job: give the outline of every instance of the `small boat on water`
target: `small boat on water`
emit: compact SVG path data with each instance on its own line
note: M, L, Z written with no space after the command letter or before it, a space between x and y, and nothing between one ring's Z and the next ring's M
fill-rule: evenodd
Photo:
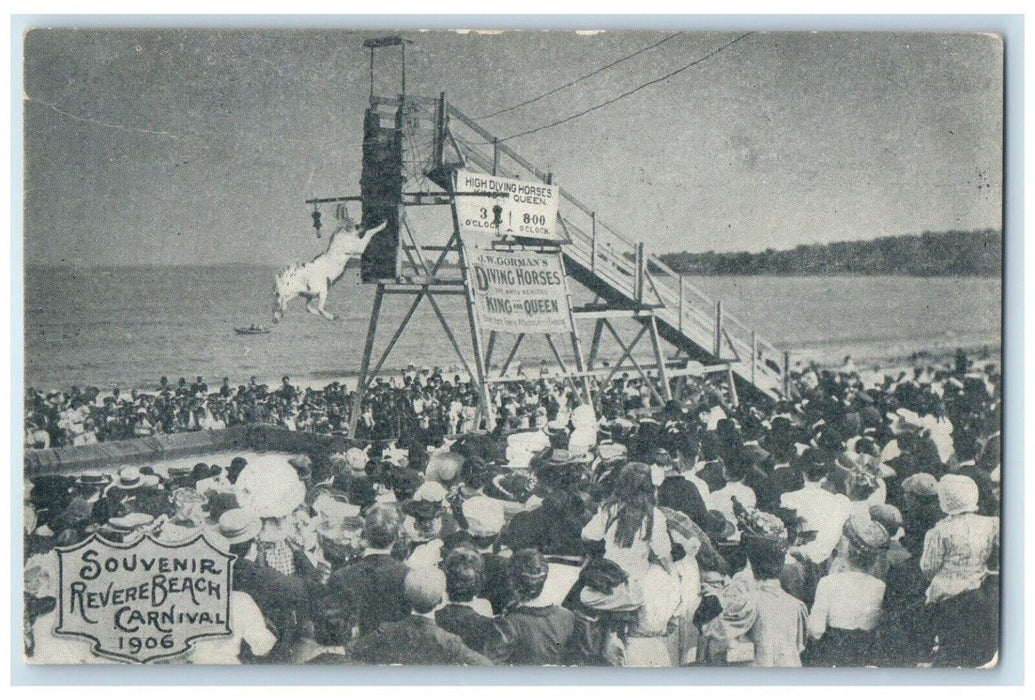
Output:
M235 332L240 335L252 335L267 334L271 332L271 329L267 328L260 324L252 324L247 327L235 327Z

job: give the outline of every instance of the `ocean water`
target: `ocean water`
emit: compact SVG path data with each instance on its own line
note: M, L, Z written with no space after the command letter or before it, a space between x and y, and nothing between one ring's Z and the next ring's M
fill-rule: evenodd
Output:
M355 375L359 368L375 287L359 283L358 270L351 268L331 292L327 307L341 318L334 323L303 312L301 299L293 302L284 320L267 335L239 336L232 329L258 322L271 327L273 267L248 266L118 268L28 268L25 277L25 344L26 386L49 389L87 383L106 388L153 388L163 374L172 381L201 375L213 387L226 375L236 384L253 377L272 382L286 374L296 381L319 383ZM858 358L899 357L918 350L945 350L959 346L998 348L1001 324L1001 280L978 278L829 277L704 277L691 279L707 294L723 300L725 310L758 329L760 335L799 359L809 357L830 361L849 353ZM459 363L430 306L423 303L384 366L402 368L409 364L451 366ZM385 300L376 348L384 347L413 297L394 296ZM452 321L463 350L472 357L462 298L440 297L441 310ZM530 339L517 355L528 363L553 357L544 342ZM494 364L502 360L509 347L501 342ZM587 348L591 329L586 325L582 339Z

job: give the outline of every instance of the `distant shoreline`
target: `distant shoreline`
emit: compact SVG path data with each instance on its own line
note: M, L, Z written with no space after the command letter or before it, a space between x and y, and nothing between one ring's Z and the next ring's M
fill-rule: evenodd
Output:
M685 271L681 273L684 277L793 278L849 278L882 277L933 279L1001 279L1001 273L935 273L925 274L897 271L789 272ZM240 268L259 268L273 270L281 268L283 264L236 262L205 264L156 264L152 265L130 264L81 265L71 264L33 264L24 266L25 271L33 270L44 271L71 271L80 272L144 270L160 269L165 270L188 269L192 270L199 269L206 270ZM659 254L663 257L670 254Z
M945 347L939 349L923 350L908 354L892 353L877 357L852 356L852 361L858 371L882 371L892 373L914 367L941 366L951 361L957 349ZM328 370L290 378L291 385L304 389L322 389L336 381L350 390L355 390L358 380L358 370ZM844 366L843 357L837 361L827 360L807 351L791 354L791 372L801 372L811 365L819 369L838 370ZM1001 346L998 342L989 344L959 346L969 358L981 363L1001 363ZM162 374L158 374L153 382L134 386L116 384L123 391L135 390L139 392L150 393L157 391L158 382ZM395 367L381 372L378 376L392 379L402 376L408 369L404 367ZM280 384L283 375L267 377L255 375L257 382L271 386ZM442 373L451 381L454 374L465 375L461 367L445 366ZM539 365L527 364L525 379L538 379ZM217 391L223 377L204 377L210 391ZM33 387L45 393L56 391L67 391L72 384L61 387ZM250 381L250 377L231 378L230 384L235 387L246 384ZM559 376L559 367L552 362L547 365L551 377ZM620 371L638 377L633 367L627 366ZM168 377L170 385L174 387L179 378ZM116 387L97 387L103 392L110 392ZM412 363L419 370L425 366L418 363ZM491 370L498 370L499 366L495 362ZM194 377L185 377L191 382Z

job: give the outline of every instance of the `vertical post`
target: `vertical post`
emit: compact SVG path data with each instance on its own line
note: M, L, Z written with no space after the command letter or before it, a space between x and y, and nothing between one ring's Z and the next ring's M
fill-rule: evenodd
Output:
M755 330L752 330L751 335L751 358L750 375L752 384L756 385L756 374L757 352L757 334Z
M370 48L370 64L369 79L370 89L369 93L370 101L373 102L374 92L374 48L372 45Z
M714 339L713 348L716 359L721 360L722 326L722 304L721 300L717 300L716 303L715 318Z
M594 275L596 273L598 245L597 240L597 222L595 211L591 213L591 232L592 236L591 241L591 271Z
M645 247L643 242L637 242L635 249L635 298L638 303L642 303L643 299L645 263Z
M678 310L679 315L678 320L678 329L681 335L683 333L684 323L685 297L685 293L683 275L679 273L678 278L679 291Z
M362 403L368 381L368 375L375 336L384 295L384 283L378 283L368 328L357 386L355 400L349 422L349 436L354 438L362 408Z
M789 351L784 351L783 374L783 391L785 399L789 398L790 394L789 389L790 384L789 373L790 364L789 355Z
M731 365L727 365L727 377L729 384L730 394L733 401L733 407L739 407L739 397L736 389L735 378Z
M401 45L401 92L404 97L406 93L406 61L405 40Z
M439 99L436 104L434 142L434 161L433 165L437 167L442 165L445 141L445 115L446 111L445 92L441 92Z
M498 137L493 137L493 160L492 173L494 176L498 174L500 158L499 139Z

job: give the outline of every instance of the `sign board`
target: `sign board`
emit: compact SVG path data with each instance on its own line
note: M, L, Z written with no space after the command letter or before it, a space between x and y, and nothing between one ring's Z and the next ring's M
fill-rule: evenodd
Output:
M231 556L214 548L202 536L178 545L161 544L148 536L130 543L111 543L95 535L81 543L57 549L59 559L58 634L77 636L93 640L93 653L139 664L177 655L190 650L192 641L206 637L230 635Z
M468 268L468 279L473 289L476 313L483 329L511 333L551 333L572 332L568 293L560 254L529 251L497 251L468 248L466 258Z
M558 213L559 187L538 182L517 180L463 170L457 171L456 192L461 195L455 198L457 216L461 233L492 239L507 237L524 237L559 242L567 242L567 238L560 229L557 218ZM486 193L500 196L463 196L463 193Z

